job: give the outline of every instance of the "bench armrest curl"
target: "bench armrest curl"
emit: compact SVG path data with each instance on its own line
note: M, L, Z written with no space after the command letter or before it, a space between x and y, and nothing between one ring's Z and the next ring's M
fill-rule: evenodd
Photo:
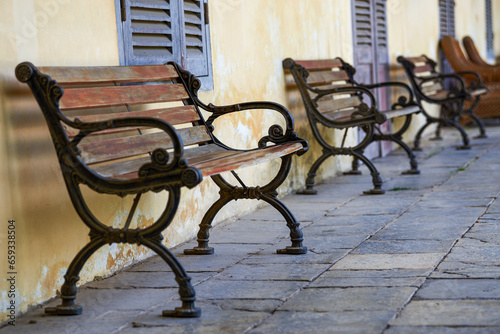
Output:
M236 104L224 106L216 106L211 103L207 105L196 99L200 107L213 114L207 119L206 123L213 132L214 127L213 123L218 117L229 114L249 110L273 110L279 113L283 118L285 122L285 130L279 125L276 124L269 127L268 135L260 139L258 144L260 148L266 147L269 142L276 144L278 144L295 141L301 142L303 149L297 153L300 155L304 153L308 150L308 145L307 141L299 137L294 130L294 121L289 111L283 106L277 103L264 101L250 102ZM224 145L222 142L217 139L220 143Z

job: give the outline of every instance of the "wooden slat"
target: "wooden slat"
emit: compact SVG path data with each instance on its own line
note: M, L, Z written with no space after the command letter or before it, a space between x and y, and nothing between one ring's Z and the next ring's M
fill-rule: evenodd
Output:
M423 63L428 61L428 59L426 57L422 56L418 57L405 57L405 59L413 63Z
M398 109L396 109L380 112L386 115L388 119L394 118L396 117L403 116L419 112L420 108L417 106L409 106L404 108Z
M198 121L201 118L193 105L188 105L186 106L180 106L169 108L154 109L150 110L124 112L118 113L104 114L88 115L74 116L75 120L77 117L80 121L89 123L94 122L100 122L120 118L150 117L159 118L168 122L172 125L176 125ZM74 131L78 131L68 129L68 135Z
M59 84L64 85L69 85L93 83L116 83L137 82L160 81L173 79L179 77L173 66L169 65L150 65L148 66L122 66L100 67L40 67L39 70L43 73L47 74Z
M428 97L433 99L440 100L447 99L450 92L442 90L444 91L438 91L435 93L426 95L428 96Z
M184 100L189 97L182 84L157 84L159 85L129 86L116 86L88 88L80 88L66 89L60 101L60 110L67 110L108 106L128 105L148 103L170 102Z
M159 118L166 121L172 125L176 125L194 122L200 120L199 114L197 112L195 107L191 105L186 106L182 106L170 108L157 109L141 111L137 111L109 114L85 115L77 117L81 122L97 122L110 120L118 118L147 117ZM92 135L97 135L123 132L130 131L132 128L119 128L115 129L110 129L91 134ZM75 136L79 133L78 129L67 127L66 130L67 135L71 138ZM133 129L144 129L140 127L136 127Z
M425 85L421 86L421 91L425 93L436 91L439 91L443 89L442 85L439 83L433 83L429 85Z
M432 72L433 70L433 68L431 64L423 64L425 65L416 66L414 69L414 73Z
M106 177L125 178L123 179L136 178L138 175L138 171L141 166L147 163L151 162L151 156L137 158L132 160L110 163L93 167L94 172ZM190 164L204 160L208 161L215 158L219 158L221 154L228 155L230 152L223 148L214 144L208 144L210 145L197 146L185 148L183 158L187 159L189 165Z
M132 156L143 154L152 151L157 148L161 148L168 149L172 148L172 142L170 137L164 132L158 132L156 133L118 138L80 144L79 146L82 150L81 156L85 163L95 163ZM203 143L212 140L207 131L205 125L187 128L177 130L182 139L185 146Z
M341 67L342 65L341 61L337 59L331 59L327 60L296 60L295 62L300 65L311 71L322 70L330 69L335 68Z
M331 84L332 82L339 81L344 81L349 79L349 78L346 72L342 70L343 71L327 71L315 72L311 72L308 78L307 79L307 83L312 86L318 85L322 85Z
M355 108L350 108L352 109L342 110L340 111L336 110L327 112L323 112L322 115L329 119L336 121L346 121L351 119L351 116L353 112L357 111L357 109Z
M224 158L192 164L193 167L199 168L202 172L203 176L207 176L214 175L239 168L248 167L275 159L287 155L291 154L300 150L304 147L299 143L287 143L274 146L268 148L251 151L234 151L237 152Z
M281 145L273 146L267 148L250 151L246 151L226 150L212 144L203 146L190 148L186 150L184 156L187 160L189 165L200 169L204 177L240 168L248 167L296 152L304 147L299 143L286 143ZM94 171L104 176L125 179L136 178L138 169L144 164L152 160L148 157L142 157L139 159L131 160L94 168Z
M349 97L338 99L332 99L324 101L318 101L318 109L322 112L328 112L347 108L352 107L358 107L361 102L358 96L351 96Z

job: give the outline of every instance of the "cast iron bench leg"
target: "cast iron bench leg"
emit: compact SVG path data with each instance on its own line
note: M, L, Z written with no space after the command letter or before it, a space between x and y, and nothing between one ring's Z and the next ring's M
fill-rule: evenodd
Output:
M105 244L122 243L143 245L153 250L165 260L175 274L179 287L179 292L182 305L173 311L163 311L163 316L188 317L199 317L202 311L194 306L195 299L195 291L190 282L190 278L178 260L166 247L161 244L162 237L161 232L169 225L176 213L180 199L180 187L169 187L169 197L165 209L155 223L143 229L130 229L126 226L120 229L112 228L99 222L89 209L85 202L78 186L70 176L65 176L70 196L77 211L83 221L90 229L91 240L75 257L68 268L61 291L62 304L55 307L47 307L44 313L55 315L78 315L82 313L82 307L74 303L77 292L76 284L79 280L79 274L85 263L95 251Z
M219 175L211 176L220 189L220 198L210 208L202 219L197 237L198 246L191 249L185 249L184 253L190 255L206 255L215 253L213 247L209 247L209 232L213 220L220 209L233 200L244 199L254 199L263 200L267 202L277 209L284 217L290 230L290 236L292 245L277 251L280 254L305 254L308 248L302 245L303 235L298 222L290 211L277 197L277 193L276 189L284 182L290 170L292 159L290 155L282 157L282 163L280 169L275 178L266 185L262 187L238 187L230 184Z

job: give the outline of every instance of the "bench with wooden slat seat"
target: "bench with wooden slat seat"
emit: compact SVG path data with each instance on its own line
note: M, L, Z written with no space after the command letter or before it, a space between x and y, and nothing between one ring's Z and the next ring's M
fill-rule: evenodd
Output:
M453 126L459 131L462 137L463 145L456 147L459 149L466 149L470 148L468 135L460 124L459 120L462 116L466 115L472 118L479 125L480 135L476 138L482 138L486 137L485 129L483 124L479 118L474 114L474 110L479 102L480 97L488 92L488 89L484 86L480 76L476 73L472 72L465 72L445 74L441 74L436 71L436 62L424 55L417 57L406 57L400 56L396 59L403 65L407 77L415 94L416 98L419 103L423 101L433 104L437 104L442 108L439 116L435 117L429 114L422 107L422 111L426 118L426 122L418 131L415 137L414 144L414 150L419 149L420 140L423 132L428 126L434 123L438 124L436 132L436 139L440 139L440 128L443 126ZM468 87L461 75L467 75L468 78L474 78ZM470 101L469 107L465 109L465 101Z
M184 252L192 254L212 254L214 249L208 246L210 226L218 211L234 199L258 199L269 203L282 214L290 231L291 245L277 252L288 254L304 254L308 249L302 245L302 234L297 221L291 212L277 197L277 189L285 180L291 168L292 156L306 152L309 144L295 134L293 119L287 110L279 104L268 102L254 102L223 106L205 105L196 97L201 81L174 63L157 66L75 67L36 67L30 63L20 63L16 69L17 79L28 84L46 119L72 203L82 220L90 229L90 241L78 254L69 265L61 291L62 305L46 309L46 313L57 315L81 314L82 309L75 302L79 272L90 256L104 244L127 243L147 246L163 258L175 273L182 305L173 311L163 311L164 316L197 317L201 311L195 307L195 292L189 277L178 260L162 243L162 232L172 221L180 201L181 187L193 188L209 175L220 188L220 197L203 217L198 235L198 247ZM286 126L272 125L254 149L234 149L220 141L214 134L214 121L221 116L245 110L267 110L278 112ZM121 229L108 226L97 219L86 204L80 189L82 184L97 192L121 196L136 195L132 207ZM165 209L153 224L144 228L129 228L142 193L150 191L157 192L164 190L169 193ZM269 161L280 158L281 166L275 177L266 185L258 187L246 187L233 170ZM222 172L231 172L242 185L233 186L221 176ZM210 113L210 118L204 120L200 108Z
M329 157L337 155L349 155L353 156L352 170L347 174L360 174L359 168L359 160L363 161L370 171L374 188L364 193L371 194L383 194L382 183L379 173L374 165L364 154L365 147L374 141L387 140L395 142L406 151L410 161L410 169L403 174L419 174L417 160L411 149L402 140L402 135L408 128L413 114L420 112L420 106L413 101L413 94L406 84L389 82L380 84L368 85L361 85L354 80L354 68L339 58L327 60L295 60L288 58L283 61L283 66L289 73L286 78L286 84L289 89L298 88L302 98L313 134L323 148L323 154L314 162L309 171L306 181L306 188L298 193L305 194L316 194L314 187L316 173L321 164ZM399 98L397 103L391 106L390 110L377 111L375 98L370 90L382 87L398 87L403 89L407 95ZM344 138L339 148L329 144L318 128L319 124L332 129L339 129L344 131ZM392 133L383 133L378 126L388 119L404 116L405 120L403 125L399 130ZM350 147L344 147L347 134L350 128L363 129L366 135L359 143Z

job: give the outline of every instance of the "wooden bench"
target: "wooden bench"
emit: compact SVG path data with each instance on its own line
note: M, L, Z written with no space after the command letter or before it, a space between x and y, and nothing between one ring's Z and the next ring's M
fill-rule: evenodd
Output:
M412 115L420 112L421 108L414 100L411 90L406 84L395 82L390 82L368 85L361 85L354 80L355 69L340 58L325 60L295 60L288 58L283 61L284 68L290 72L292 78L286 79L288 87L298 87L305 107L310 126L315 137L323 148L323 153L313 164L308 173L306 181L306 189L298 193L307 194L316 194L314 187L316 173L321 164L329 157L337 155L349 155L353 156L352 170L346 174L360 174L358 167L360 160L368 167L371 173L374 188L364 193L368 194L383 194L382 180L375 166L364 154L365 148L372 142L385 140L392 141L400 145L407 153L411 168L403 174L419 174L417 159L409 146L402 141L402 135L409 127ZM390 110L378 111L377 102L371 90L384 87L402 88L407 96L400 96L397 102L391 106ZM320 124L332 129L339 129L344 131L343 139L340 146L328 143L317 126ZM399 130L391 133L383 133L379 126L388 120L400 116L406 117L404 123ZM359 143L353 146L345 147L346 134L351 128L364 130L365 136Z
M423 108L422 111L426 118L426 123L420 128L415 137L414 143L415 149L419 149L420 138L424 130L433 123L437 123L436 139L440 139L440 135L439 131L442 126L451 126L456 128L460 133L462 137L463 145L456 147L459 149L470 149L468 135L460 124L459 120L462 116L466 115L472 118L478 124L480 131L479 139L486 137L485 129L483 124L479 118L473 112L479 101L480 96L488 92L479 75L473 72L465 72L445 74L441 74L436 71L436 62L424 55L418 57L408 57L398 56L397 61L402 64L407 77L410 82L418 102L424 101L433 104L438 104L441 108L440 115L436 117L429 114ZM464 80L460 75L465 75L472 80L468 87ZM466 100L472 102L468 108L464 108ZM447 84L450 84L451 88L447 88Z
M162 243L162 232L171 223L179 204L181 187L192 188L201 182L203 177L211 176L220 189L220 198L208 211L203 219L198 237L199 245L192 253L212 254L213 249L208 246L209 229L216 214L228 202L239 199L258 199L268 202L282 214L290 230L292 245L278 253L303 254L308 250L302 244L302 233L292 213L277 197L276 189L285 180L290 169L293 155L306 152L309 144L295 134L293 119L287 110L279 104L268 102L254 102L223 106L205 105L198 98L197 93L201 83L198 79L174 63L156 66L104 67L36 67L30 63L20 63L16 69L17 79L28 84L44 115L53 141L71 200L79 216L90 229L90 241L75 257L68 268L61 291L62 304L53 308L46 308L46 313L60 315L81 314L82 308L75 304L79 272L89 257L104 244L123 243L143 245L158 253L167 263L175 274L182 305L173 311L163 311L164 316L197 317L201 311L195 307L195 292L189 277L179 261ZM275 110L285 126L273 125L269 128L269 134L262 137L255 148L247 150L237 150L221 142L214 134L214 121L221 116L241 111L256 110ZM120 196L135 195L131 209L121 228L107 226L96 218L87 205L81 193L80 185L85 185L96 192ZM281 166L275 178L266 185L259 187L233 186L219 174L230 170L241 181L234 169L250 166L274 159L281 159ZM159 192L164 190L169 194L165 209L153 224L144 228L129 228L142 193ZM211 114L206 120L202 117L201 108Z

